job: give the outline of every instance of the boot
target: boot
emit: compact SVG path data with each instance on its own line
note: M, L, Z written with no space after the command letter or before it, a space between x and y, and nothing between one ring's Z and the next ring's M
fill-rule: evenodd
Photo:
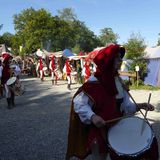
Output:
M70 91L71 89L70 84L68 84L67 87Z
M11 98L7 98L7 104L8 104L7 108L10 109L11 109Z
M14 101L15 97L13 95L11 98L11 102L12 106L15 106L15 102Z
M54 80L52 80L52 85L54 85Z

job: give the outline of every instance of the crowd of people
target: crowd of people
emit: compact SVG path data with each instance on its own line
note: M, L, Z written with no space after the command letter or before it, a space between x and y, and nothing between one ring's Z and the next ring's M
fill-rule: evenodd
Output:
M64 58L63 61L62 67L59 66L58 60L53 54L46 58L45 56L45 58L41 56L27 56L23 59L19 57L18 59L13 55L9 53L5 52L3 52L0 58L0 98L4 97L4 93L7 100L8 108L14 108L11 106L15 106L14 100L15 94L14 89L15 91L15 85L17 90L18 90L18 86L20 86L19 75L22 74L39 78L41 82L45 82L45 76L50 77L52 86L53 85L57 85L58 81L58 80L62 79L67 81L67 86L68 90L71 90L71 84L74 83L79 83L81 84L88 79L91 74L91 66L89 66L89 62L85 62L83 67L80 60L72 61L74 60L69 60L69 58Z

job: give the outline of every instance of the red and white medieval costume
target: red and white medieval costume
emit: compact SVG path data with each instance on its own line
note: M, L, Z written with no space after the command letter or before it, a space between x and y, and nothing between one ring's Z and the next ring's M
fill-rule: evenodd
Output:
M5 89L6 97L8 105L8 108L11 109L11 104L12 106L16 105L14 103L15 95L13 90L11 90L11 88L7 85L7 81L9 80L11 76L10 63L10 59L12 59L12 56L8 53L4 53L3 55L2 53L3 63L3 68L2 72L1 83L4 87Z
M40 78L42 82L44 80L44 76L43 65L43 61L41 57L39 60L39 66Z
M51 72L51 76L52 84L54 84L54 80L56 85L57 83L58 77L55 71L56 71L56 67L55 62L54 55L53 55L50 62L49 67L49 68Z
M63 69L66 74L67 78L66 76L67 80L67 84L68 82L67 88L70 89L71 81L71 68L70 64L68 60L66 60L65 64L64 69Z
M82 75L84 76L84 80L86 83L88 79L91 75L90 66L89 67L89 62L86 61L83 68L82 73Z
M68 160L72 157L75 156L81 159L86 159L87 155L91 154L91 146L95 140L98 144L100 153L105 154L110 151L108 147L107 149L107 144L106 139L107 131L113 124L108 125L102 128L97 128L91 121L91 117L95 114L103 118L105 121L120 117L122 116L122 112L126 114L131 114L136 112L136 107L134 103L130 100L128 95L122 86L120 82L118 77L115 77L115 73L113 71L113 62L114 58L118 53L119 49L119 45L111 45L105 48L100 51L93 61L97 66L97 70L94 76L91 76L86 83L83 84L79 89L75 95L72 102L70 118L70 122L68 138L68 145L66 157L66 160ZM148 160L158 160L158 151L157 142L154 138L151 149L147 152L145 156L151 158ZM112 160L124 160L119 157L111 152L110 156ZM119 104L119 100L123 101ZM140 160L135 158L134 160ZM122 100L125 98L125 101Z

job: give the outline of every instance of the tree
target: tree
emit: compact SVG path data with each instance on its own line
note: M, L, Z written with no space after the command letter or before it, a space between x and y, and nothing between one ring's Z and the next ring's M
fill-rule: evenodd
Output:
M119 38L118 34L114 33L112 29L113 28L103 28L105 29L101 29L101 33L99 37L101 41L104 46L110 43L117 43L117 39Z
M128 40L129 41L125 44L124 45L126 49L126 53L125 57L126 59L130 59L132 61L128 69L131 71L135 71L135 66L138 65L140 69L139 73L140 79L144 80L144 79L147 74L147 63L145 59L143 58L145 54L144 49L145 51L146 45L144 39L145 38L142 38L140 34L135 34L133 32Z
M77 19L77 15L75 14L73 9L71 8L65 8L62 10L58 10L57 13L58 11L58 16L61 20L68 21L73 21Z
M12 39L14 35L8 32L5 32L1 37L0 43L4 43L5 44L9 47L12 47Z
M100 44L100 40L95 36L93 32L88 29L84 23L76 19L76 16L70 8L63 9L62 11L59 11L60 15L58 16L53 16L49 13L43 9L37 10L32 9L34 8L28 8L30 9L23 10L20 14L14 15L14 21L16 33L16 37L14 40L14 45L16 49L16 50L20 47L18 46L23 46L24 52L28 53L32 53L34 52L39 48L45 48L54 51L64 50L66 48L75 48L78 46L80 50L86 51L90 51L94 48L99 44ZM16 44L16 40L17 42L17 47Z
M27 53L31 53L35 52L38 48L42 48L44 43L49 40L52 34L53 29L52 22L52 17L50 13L43 9L37 10L37 11L32 8L28 8L30 9L23 10L22 13L15 15L14 14L14 19L15 29L17 33L18 38L20 38L19 42L20 40L26 52Z

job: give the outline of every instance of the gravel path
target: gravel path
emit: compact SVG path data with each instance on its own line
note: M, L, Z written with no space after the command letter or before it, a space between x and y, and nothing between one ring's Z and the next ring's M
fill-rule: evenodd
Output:
M0 160L64 160L65 153L66 149L67 140L68 124L70 108L71 98L79 86L80 85L74 84L72 86L72 91L68 91L66 87L67 85L66 81L59 81L59 84L56 86L52 86L48 77L44 82L40 82L40 80L35 78L29 78L27 77L21 80L25 87L25 93L21 96L17 96L15 101L16 103L16 107L10 110L7 109L5 99L0 99ZM153 91L151 101L156 106L156 110L148 113L148 117L153 125L153 127L160 142L160 118L159 114L160 110L160 91ZM143 91L131 91L132 96L134 97L137 102L146 102L148 97L149 92Z

